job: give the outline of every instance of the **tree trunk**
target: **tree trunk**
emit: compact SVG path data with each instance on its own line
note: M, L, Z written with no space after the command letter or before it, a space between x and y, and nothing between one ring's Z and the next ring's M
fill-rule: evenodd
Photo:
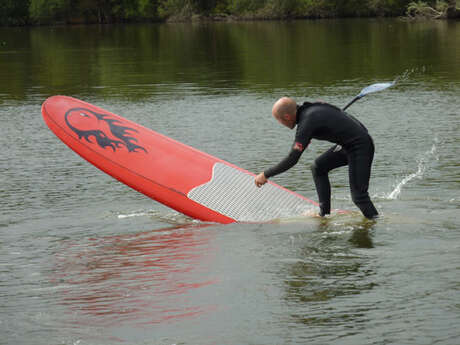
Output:
M460 10L459 12L456 7L457 0L447 0L448 7L447 10L447 18L458 18L460 14Z

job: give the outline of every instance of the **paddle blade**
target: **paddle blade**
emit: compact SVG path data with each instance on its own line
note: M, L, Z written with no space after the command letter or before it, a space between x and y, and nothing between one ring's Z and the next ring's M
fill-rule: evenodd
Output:
M396 83L399 78L395 78L397 79L391 82L381 83L376 83L368 86L362 89L359 95L358 95L342 109L344 111L356 101L361 98L367 95L368 94L384 90L396 84Z
M376 83L368 86L361 90L360 94L357 96L360 98L368 94L376 92L381 91L390 87L394 85L395 83L395 81L391 82L383 83Z

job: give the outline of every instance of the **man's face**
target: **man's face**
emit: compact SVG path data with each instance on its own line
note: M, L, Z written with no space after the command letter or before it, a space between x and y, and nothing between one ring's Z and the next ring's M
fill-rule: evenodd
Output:
M287 127L290 129L292 129L295 127L296 121L295 115L292 115L286 114L282 116L278 118L278 117L275 118L279 121L278 122Z

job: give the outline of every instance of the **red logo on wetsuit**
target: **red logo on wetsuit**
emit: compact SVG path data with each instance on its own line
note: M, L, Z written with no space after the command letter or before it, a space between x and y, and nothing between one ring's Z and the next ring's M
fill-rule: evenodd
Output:
M303 144L299 142L295 142L293 148L293 149L301 152L305 149L304 148Z

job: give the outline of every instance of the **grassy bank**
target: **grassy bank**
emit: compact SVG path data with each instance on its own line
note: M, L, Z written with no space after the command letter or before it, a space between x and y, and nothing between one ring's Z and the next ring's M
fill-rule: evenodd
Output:
M457 0L430 0L424 1L398 0L246 0L0 0L0 25L24 25L100 23L206 20L282 19L356 17L401 16L432 18L440 18L457 17L460 12L457 8Z

